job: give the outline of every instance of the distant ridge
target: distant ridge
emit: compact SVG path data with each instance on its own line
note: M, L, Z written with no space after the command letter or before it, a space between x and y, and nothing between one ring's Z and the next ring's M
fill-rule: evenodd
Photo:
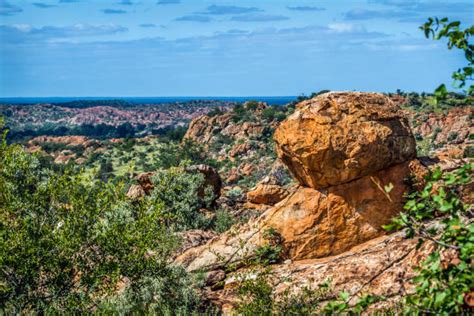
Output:
M269 104L276 104L281 105L296 100L297 96L253 96L231 97L216 97L212 96L206 97L198 97L191 96L187 97L6 97L0 98L0 104L26 104L49 103L63 103L83 100L92 101L117 100L124 102L143 104L158 104L163 103L186 102L197 100L202 100L209 101L213 100L217 101L238 102L243 102L251 100L265 102Z

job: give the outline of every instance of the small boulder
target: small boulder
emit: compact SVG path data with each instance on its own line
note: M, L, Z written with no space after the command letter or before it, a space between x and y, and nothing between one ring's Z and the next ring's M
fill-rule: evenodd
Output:
M133 200L137 200L141 198L147 194L145 192L141 185L135 184L130 187L126 195L129 198Z
M211 271L207 272L204 276L205 284L208 286L214 286L221 282L225 279L226 275L225 271L221 270L214 270L216 271Z
M198 230L191 230L180 233L179 236L182 240L181 246L177 249L176 254L178 255L190 248L196 247L204 244L216 236L216 234L210 231Z
M142 173L138 175L135 179L136 179L138 183L142 188L147 195L150 194L154 187L153 183L151 179L151 177L155 174L152 172L145 172L147 173Z
M282 187L278 185L266 184L258 184L256 188L251 191L247 193L247 200L251 203L258 204L273 205L281 201L288 195L288 191Z

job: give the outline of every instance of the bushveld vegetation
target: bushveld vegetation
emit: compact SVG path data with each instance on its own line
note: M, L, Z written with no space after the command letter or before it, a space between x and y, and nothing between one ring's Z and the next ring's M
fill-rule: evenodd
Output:
M82 173L68 170L58 174L47 168L42 168L37 158L27 153L19 145L7 145L4 135L0 148L0 203L1 207L0 242L0 304L4 313L73 312L99 312L112 311L124 313L132 311L154 312L162 314L187 314L200 311L204 308L199 300L197 284L181 268L169 266L170 256L179 244L179 239L173 232L202 225L198 211L197 188L202 180L198 176L181 173L175 170L164 171L156 176L156 188L152 195L136 204L125 197L126 191L123 183L114 184L94 179Z

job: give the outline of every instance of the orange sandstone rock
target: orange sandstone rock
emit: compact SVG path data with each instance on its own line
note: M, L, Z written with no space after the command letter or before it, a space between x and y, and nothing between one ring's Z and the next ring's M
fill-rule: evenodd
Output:
M288 191L282 187L278 185L268 184L259 184L256 188L251 191L247 193L247 200L252 203L256 204L260 204L273 205L284 199L288 195Z
M368 176L323 190L301 187L294 193L266 213L261 225L262 227L275 229L282 238L282 244L287 253L288 257L294 260L316 258L342 253L354 246L386 233L381 226L389 223L392 217L396 215L402 209L404 202L403 194L409 189L405 181L410 173L409 162L397 165ZM393 188L389 193L385 192L384 186L393 184Z
M298 104L295 112L284 121L277 129L274 136L278 156L287 166L295 178L304 186L318 189L340 184L354 180L394 165L413 159L416 154L416 144L407 121L399 107L394 104L389 98L381 94L371 93L345 92L330 92Z

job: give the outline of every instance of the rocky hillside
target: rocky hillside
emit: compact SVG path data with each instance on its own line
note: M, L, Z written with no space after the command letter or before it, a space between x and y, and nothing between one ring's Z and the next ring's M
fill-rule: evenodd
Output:
M474 133L474 108L472 105L460 108L454 108L439 112L428 111L418 112L411 112L413 133L419 144L419 148L420 154L444 158L454 158L473 157L474 153L474 140L472 136Z
M413 275L412 266L426 256L430 248L429 242L422 249L416 249L416 241L405 240L400 232L386 237L381 226L387 223L402 210L406 193L417 189L428 169L426 165L416 158L416 143L406 113L387 97L380 94L335 92L321 95L297 105L295 111L280 124L269 125L276 128L274 139L278 156L298 184L292 187L284 187L268 179L261 182L247 197L257 204L267 204L257 219L234 227L229 231L188 249L176 258L175 263L184 266L189 272L206 271L210 298L229 312L238 301L234 287L244 278L255 278L257 273L251 263L265 255L272 265L273 292L298 291L305 287L316 287L330 277L333 281L334 293L344 289L353 299L363 292L389 297L384 306L390 305L407 291L411 291L408 282ZM224 159L226 153L242 151L240 156L244 164L256 159L247 138L266 143L257 137L263 134L264 128L257 123L240 125L233 122L231 113L213 117L202 117L192 122L186 137L214 146L221 134L232 139L228 146L215 153L217 159ZM243 140L242 144L234 144L235 140Z
M193 119L209 112L214 109L225 109L231 107L237 103L222 101L204 101L198 101L152 104L116 104L112 101L78 101L69 103L47 104L24 104L20 105L0 104L0 116L4 117L10 132L10 137L16 141L43 135L50 136L82 135L84 136L106 138L144 136L159 133L161 129L187 125Z
M223 164L221 172L226 184L235 184L244 178L251 184L250 179L256 180L267 174L274 160L272 135L280 120L284 118L287 109L271 107L263 103L248 102L225 113L212 116L208 115L202 116L192 121L184 138L189 139L201 144L204 144L210 156Z
M220 174L224 183L222 198L218 201L224 207L236 210L243 208L260 208L252 198L247 202L247 192L253 188L258 182L263 180L268 185L277 184L283 186L289 184L291 180L286 170L276 158L272 136L279 123L287 116L290 111L287 107L273 107L264 103L248 102L240 106L234 108L228 112L202 116L192 121L184 138L204 145L207 155L218 162ZM262 198L273 200L265 202L271 204L276 202L285 194L276 189L276 192L257 194L257 201ZM267 186L264 191L274 190ZM262 197L269 194L269 197Z

